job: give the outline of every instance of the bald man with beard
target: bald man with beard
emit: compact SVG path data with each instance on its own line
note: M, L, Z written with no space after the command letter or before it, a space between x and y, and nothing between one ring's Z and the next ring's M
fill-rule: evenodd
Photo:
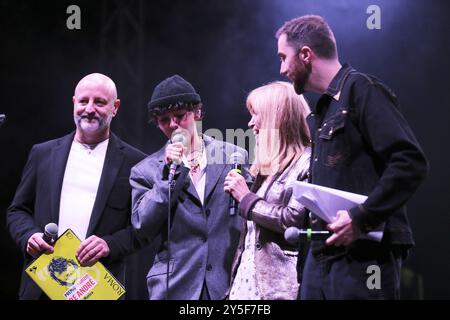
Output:
M128 180L131 167L145 158L145 154L124 142L110 131L111 120L116 116L120 105L115 84L109 77L95 72L84 77L77 85L73 96L75 131L61 138L34 145L30 153L14 198L7 212L7 226L12 237L24 253L25 260L19 295L19 299L45 299L45 295L33 281L24 272L26 266L43 252L53 252L53 247L44 241L42 236L45 225L52 222L58 224L58 236L70 227L82 242L77 251L76 256L81 265L90 265L100 260L124 286L124 257L137 249L138 244L130 227L131 189Z

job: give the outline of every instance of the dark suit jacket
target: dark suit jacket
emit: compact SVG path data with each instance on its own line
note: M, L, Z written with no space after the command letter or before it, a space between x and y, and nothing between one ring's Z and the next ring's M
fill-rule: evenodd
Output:
M11 235L25 255L25 262L22 275L19 295L19 299L39 299L43 293L34 282L24 272L26 266L34 259L26 253L27 242L31 235L37 232L42 232L46 224L52 222L58 223L61 190L67 161L74 135L72 133L61 138L34 145L31 151L14 198L7 212L7 225ZM86 236L95 235L102 238L107 242L110 249L110 256L101 260L120 282L124 282L124 262L122 258L137 249L138 245L130 224L131 190L128 179L131 167L144 158L145 154L127 144L111 133L99 186Z
M231 263L238 244L242 220L239 215L229 216L229 203L230 195L223 190L224 179L232 167L225 163L233 152L238 151L247 158L246 151L233 145L204 136L208 164L206 168L206 178L204 200L202 204L188 174L189 169L183 166L179 168L180 173L176 178L176 184L172 199L174 204L170 242L170 282L169 299L174 300L184 299L195 300L200 298L204 282L206 282L211 299L215 300L224 298L230 279ZM164 163L164 146L161 150L151 155L134 167L131 172L130 181L132 186L133 204L132 222L138 234L161 243L153 264L147 276L147 285L150 299L164 299L166 292L166 275L168 255L167 242L168 181L164 174L167 168Z

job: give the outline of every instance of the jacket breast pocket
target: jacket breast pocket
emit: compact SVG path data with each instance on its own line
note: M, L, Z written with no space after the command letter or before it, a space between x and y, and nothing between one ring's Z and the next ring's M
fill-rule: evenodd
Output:
M322 125L319 129L319 138L326 140L331 140L342 131L344 130L346 121L347 121L348 109L347 107L340 107L336 113L326 119Z
M323 165L330 168L334 168L346 162L350 154L350 143L348 140L348 136L345 134L348 117L348 107L340 107L334 114L327 118L319 129L319 137L318 141L321 145L320 158Z

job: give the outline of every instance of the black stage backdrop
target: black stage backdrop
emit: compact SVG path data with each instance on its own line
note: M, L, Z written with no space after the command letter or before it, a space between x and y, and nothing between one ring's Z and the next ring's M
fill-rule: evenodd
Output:
M450 69L448 31L449 5L447 1L406 0L384 1L370 0L323 1L303 0L240 0L104 1L46 1L0 0L0 82L0 113L7 114L7 120L0 130L0 205L1 219L0 248L3 259L0 265L0 298L12 299L17 297L22 257L5 228L5 213L19 182L21 173L32 145L67 134L74 129L71 100L75 85L85 74L102 71L116 82L122 103L118 116L113 122L113 131L126 141L148 153L156 151L165 141L155 126L147 123L146 105L155 84L176 72L189 80L202 96L206 112L203 129L216 128L225 133L226 129L246 128L249 117L245 107L245 97L251 89L274 80L283 79L280 75L274 34L284 21L296 16L311 13L324 15L335 32L341 61L350 63L359 70L376 75L396 91L401 103L402 111L414 130L430 161L431 169L430 175L408 204L409 216L417 244L406 263L403 275L403 297L414 299L450 299L450 262L448 251L450 217L448 203L450 180L448 141L449 137L450 99L448 77ZM145 275L152 261L152 247L128 258L128 299L146 299ZM77 5L81 11L81 29L69 30L66 24L72 13L65 12L70 5ZM366 24L370 14L366 11L371 4L380 8L381 29L369 29ZM312 105L318 96L307 95Z

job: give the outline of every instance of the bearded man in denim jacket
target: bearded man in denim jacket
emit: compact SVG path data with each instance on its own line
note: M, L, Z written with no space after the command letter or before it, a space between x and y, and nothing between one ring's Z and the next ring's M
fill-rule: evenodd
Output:
M335 37L328 25L321 16L308 15L292 19L284 24L277 32L278 44L278 54L281 60L280 72L292 81L298 94L305 92L314 92L322 94L308 119L312 142L312 152L310 168L310 183L361 194L369 196L365 202L348 210L339 210L335 221L328 224L311 213L308 222L313 230L330 230L333 234L325 241L312 241L304 266L300 263L298 271L303 273L300 299L399 299L401 264L414 242L406 214L405 204L425 177L428 170L428 163L409 125L399 111L397 98L389 88L374 77L357 71L347 64L341 65L338 59ZM369 265L379 267L381 284L371 288L367 285ZM360 235L381 227L384 233L381 242L360 239Z

